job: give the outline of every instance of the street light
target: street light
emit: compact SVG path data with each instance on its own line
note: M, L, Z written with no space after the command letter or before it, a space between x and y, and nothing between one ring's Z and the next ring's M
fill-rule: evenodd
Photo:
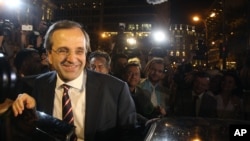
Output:
M206 62L206 66L208 69L208 42L207 44L208 40L208 31L207 24L206 20L199 18L201 17L195 16L193 17L193 21L198 22L202 22L204 24L205 32L205 39L206 53L206 59L205 57Z
M207 44L208 33L207 29L208 31L207 27L207 23L206 20L199 18L201 17L195 16L193 17L193 21L198 22L200 21L203 22L205 29L205 39Z
M193 21L198 22L200 21L201 22L204 24L205 32L205 39L206 53L206 66L208 69L208 51L209 53L208 48L208 32L207 19L203 19L198 16L194 16L193 19ZM210 14L209 17L212 18L216 16L216 15L214 12Z

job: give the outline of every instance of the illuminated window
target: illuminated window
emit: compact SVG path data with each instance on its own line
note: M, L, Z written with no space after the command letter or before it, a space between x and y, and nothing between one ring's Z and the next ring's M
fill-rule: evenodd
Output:
M183 51L182 54L182 56L186 56L185 53L185 51Z
M129 24L128 26L128 30L131 31L133 31L135 29L135 25L133 24Z
M139 26L140 25L136 24L136 30L139 30Z
M170 56L174 56L174 52L172 50L170 53Z
M180 52L178 51L176 51L176 56L180 56Z
M149 31L151 30L152 26L151 24L142 24L142 30Z

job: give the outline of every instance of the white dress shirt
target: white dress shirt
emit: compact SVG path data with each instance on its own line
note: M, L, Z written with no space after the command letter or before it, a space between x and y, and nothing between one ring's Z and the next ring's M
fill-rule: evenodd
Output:
M74 120L74 124L76 127L76 128L75 132L77 137L77 141L84 141L84 129L85 125L84 124L85 120L86 94L85 86L86 88L86 71L83 71L80 75L80 76L76 78L76 79L66 83L62 81L58 75L57 73L57 80L56 85L54 102L53 115L55 117L62 120L62 102L63 90L62 85L65 84L71 86L68 92L70 98L73 111Z

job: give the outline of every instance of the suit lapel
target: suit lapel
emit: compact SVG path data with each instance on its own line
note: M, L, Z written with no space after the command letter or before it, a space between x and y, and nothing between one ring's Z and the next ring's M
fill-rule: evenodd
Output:
M53 73L55 74L51 76L49 80L48 87L48 94L52 97L48 99L50 99L50 101L48 101L49 108L50 107L54 107L54 104L55 90L57 77L56 79L56 73ZM51 115L53 112L53 108L50 108Z
M100 106L103 94L99 92L100 88L99 87L101 86L100 82L96 75L93 74L96 72L92 72L87 70L86 72L87 72L86 91L86 103L85 122L85 137L89 139L94 137L94 134L88 134L91 133L95 133L98 123L98 119L101 118L98 114L100 113L99 111L101 106Z
M41 110L47 113L48 114L52 115L53 114L54 100L55 93L56 81L57 77L56 79L56 73L54 72L55 73L50 73L52 74L48 77L48 81L44 82L43 83L41 86L40 90L39 88L40 97L43 97L38 99L43 100L40 105L42 106L40 110Z

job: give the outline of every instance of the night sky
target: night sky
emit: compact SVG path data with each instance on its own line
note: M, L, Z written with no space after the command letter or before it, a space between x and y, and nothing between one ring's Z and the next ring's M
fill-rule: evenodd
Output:
M215 0L171 0L171 23L173 23L180 24L178 23L190 24L192 20L191 19L192 16L196 14L203 14L207 11L204 11L209 8L213 2Z

